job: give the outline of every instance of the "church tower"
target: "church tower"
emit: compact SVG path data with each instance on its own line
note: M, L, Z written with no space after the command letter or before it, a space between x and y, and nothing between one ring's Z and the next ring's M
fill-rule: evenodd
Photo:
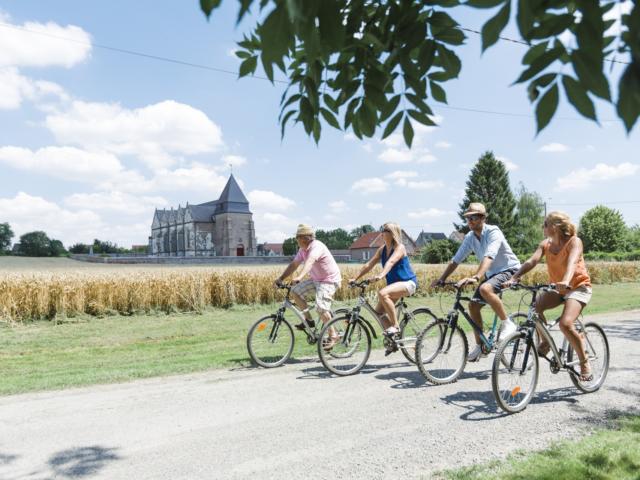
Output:
M216 204L213 214L214 228L214 244L216 245L217 255L228 256L257 256L257 249L254 225L249 207L249 203L232 173Z

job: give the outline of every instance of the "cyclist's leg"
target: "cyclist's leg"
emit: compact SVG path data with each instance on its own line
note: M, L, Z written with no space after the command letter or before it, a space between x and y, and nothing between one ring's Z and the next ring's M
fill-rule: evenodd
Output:
M485 305L472 300L468 305L469 312L470 316L476 325L483 331L483 322L481 310ZM476 345L480 345L481 341L480 337L477 331L474 328L474 333ZM476 293L473 298L477 298L479 294L478 290L476 290Z
M544 311L555 308L562 303L562 298L557 292L544 292L540 291L536 299L536 311L538 315L543 322L547 323L547 320L544 314ZM538 338L542 340L538 347L539 354L546 355L549 351L550 347L540 332L541 327L536 324L536 328L538 331Z
M311 293L315 293L315 286L313 280L305 280L294 286L291 290L291 297L294 303L303 311L308 308L308 304L305 297L310 295ZM308 321L312 321L312 317L309 311L304 313L305 317Z
M575 321L583 310L584 304L577 300L572 298L566 298L564 308L560 318L559 327L571 345L573 349L578 355L580 362L582 376L586 376L591 373L589 362L585 352L585 344L584 339L575 328Z
M393 326L397 329L399 329L398 321L395 308L395 302L400 298L409 294L409 292L404 282L397 282L386 286L379 290L378 295L379 303L383 305L384 310L387 315L389 320L384 325L385 329Z
M478 288L478 290L481 296L492 308L499 318L503 321L507 319L507 314L502 299L497 295L501 290L502 284L511 279L516 270L514 269L510 269L496 274L481 284Z
M336 285L332 283L322 282L314 282L315 292L316 309L323 324L328 323L332 318L331 306L336 289ZM333 338L337 337L337 334L333 328L329 332L329 337Z

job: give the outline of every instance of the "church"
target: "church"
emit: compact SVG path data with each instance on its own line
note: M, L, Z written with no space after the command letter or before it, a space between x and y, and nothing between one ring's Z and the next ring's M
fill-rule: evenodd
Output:
M232 173L219 198L204 204L180 206L176 209L155 209L149 241L149 254L153 256L180 256L184 257L205 256L255 256L257 252L256 239L252 214L249 208L249 203L235 179Z

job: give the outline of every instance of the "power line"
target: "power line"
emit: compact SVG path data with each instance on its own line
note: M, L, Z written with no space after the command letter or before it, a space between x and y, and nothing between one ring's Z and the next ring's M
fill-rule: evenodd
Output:
M617 201L597 202L575 203L563 203L549 202L549 205L562 206L579 206L600 205L604 205L627 204L631 204L640 203L640 200L631 200L629 201Z

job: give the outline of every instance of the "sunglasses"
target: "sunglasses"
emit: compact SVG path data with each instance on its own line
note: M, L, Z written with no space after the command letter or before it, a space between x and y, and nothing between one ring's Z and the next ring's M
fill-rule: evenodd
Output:
M478 214L474 214L472 215L468 215L467 218L468 220L477 221L485 217L483 216L485 215Z
M384 228L386 229L382 229L382 232L391 233L392 233L391 230Z

